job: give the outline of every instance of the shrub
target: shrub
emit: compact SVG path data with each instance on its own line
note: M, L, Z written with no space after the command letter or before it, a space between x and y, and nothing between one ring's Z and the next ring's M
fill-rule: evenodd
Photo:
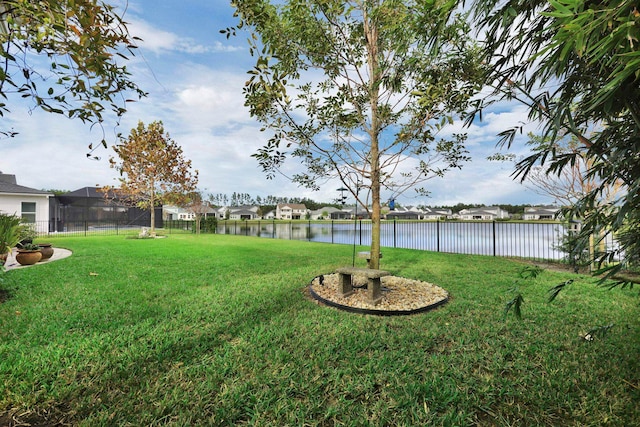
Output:
M202 219L201 224L201 232L210 233L216 233L217 225L217 218L213 217L207 217Z

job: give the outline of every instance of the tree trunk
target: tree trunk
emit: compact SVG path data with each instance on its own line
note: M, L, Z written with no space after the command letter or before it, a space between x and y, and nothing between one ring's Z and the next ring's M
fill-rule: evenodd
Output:
M371 183L372 199L372 211L371 215L372 227L372 236L370 252L370 268L375 269L380 269L380 249L381 227L380 186L380 178L378 169L373 169L373 161L372 163L372 179ZM376 154L375 163L377 163L377 152ZM372 161L374 156L372 152ZM377 140L376 142L376 149L377 147Z
M380 195L381 185L380 181L379 148L379 143L378 139L379 131L378 102L379 97L380 77L378 62L378 33L374 21L370 20L365 8L364 15L364 30L367 41L369 73L370 73L369 92L371 112L371 120L369 132L370 140L370 151L369 156L372 204L371 217L372 225L372 230L369 267L373 269L379 269L380 265L381 210L380 201Z
M152 188L150 196L150 215L151 219L150 230L150 234L151 236L155 236L155 192Z

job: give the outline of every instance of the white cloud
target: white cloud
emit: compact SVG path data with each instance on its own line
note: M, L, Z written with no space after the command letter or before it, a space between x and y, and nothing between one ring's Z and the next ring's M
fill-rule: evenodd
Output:
M183 148L184 154L200 172L200 188L212 193L240 192L258 195L294 196L329 202L335 199L340 185L334 181L323 183L319 192L301 188L281 176L267 180L258 163L251 155L266 142L269 134L259 132L260 124L249 115L242 92L251 58L230 53L241 49L214 39L211 34L215 29L193 31L194 26L203 27L202 14L218 12L214 26L220 24L218 16L231 11L227 3L192 6L187 2L176 2L170 6L146 0L131 2L125 20L129 21L131 33L144 39L141 54L128 63L136 83L150 93L148 97L130 105L120 127L114 130L112 121L105 125L106 139L111 144L116 142L115 132L121 132L126 136L139 120L148 123L162 119L166 130ZM110 184L118 176L106 161L113 150L97 149L102 161L90 161L86 157L88 143L98 142L103 136L99 127L90 130L89 126L60 116L36 111L31 115L15 104L1 128L13 128L21 133L14 139L0 140L0 171L16 174L20 184L35 188L55 188L73 190L86 186ZM526 108L512 103L498 103L485 113L482 121L464 129L459 122L445 129L440 136L445 137L454 132L466 132L473 159L460 170L451 171L444 179L431 179L424 186L433 193L430 199L417 198L411 190L397 200L402 204L509 203L533 203L539 199L510 177L512 164L486 161L486 157L496 151L497 133L527 119ZM519 155L526 152L523 134L511 151ZM287 163L286 170L290 175L301 167L294 160ZM193 20L179 20L178 16L193 16ZM535 126L527 125L525 129L535 131ZM163 15L173 10L177 15ZM226 22L219 28L233 24ZM391 196L384 192L383 198Z
M157 54L172 51L185 53L195 55L208 54L222 52L232 52L241 50L239 47L214 41L210 44L202 44L195 40L189 37L184 37L174 33L157 28L143 20L134 18L130 20L128 28L132 36L138 37L143 40L137 43L140 48L151 51Z

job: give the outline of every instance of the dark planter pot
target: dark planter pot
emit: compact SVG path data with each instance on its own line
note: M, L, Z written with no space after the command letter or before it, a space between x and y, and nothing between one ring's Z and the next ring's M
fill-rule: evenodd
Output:
M32 265L38 262L42 257L42 253L38 250L22 250L18 249L18 251L15 257L17 262L22 265Z
M48 259L51 258L54 253L54 249L51 244L47 243L40 243L37 245L41 248L40 251L42 253L42 257L40 261L43 261Z

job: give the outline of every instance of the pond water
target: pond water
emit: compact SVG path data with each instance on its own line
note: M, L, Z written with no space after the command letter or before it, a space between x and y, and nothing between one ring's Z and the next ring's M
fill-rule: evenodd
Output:
M558 249L563 236L567 233L565 226L560 223L470 222L386 221L381 223L381 246L455 253L489 255L560 260L566 255ZM338 221L328 222L306 221L220 221L216 232L224 234L232 234L282 239L301 240L339 244L352 244L368 246L371 242L371 223L367 221Z

